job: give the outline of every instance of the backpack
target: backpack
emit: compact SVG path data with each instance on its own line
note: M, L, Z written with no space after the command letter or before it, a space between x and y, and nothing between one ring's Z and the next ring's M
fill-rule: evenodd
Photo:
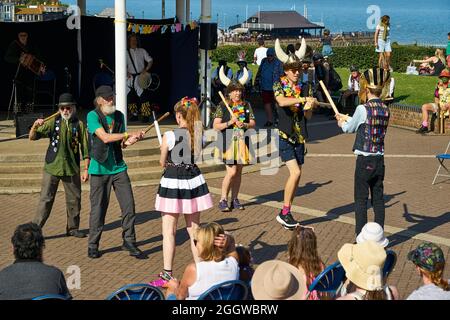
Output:
M332 65L330 65L329 76L329 80L328 87L331 92L338 91L341 89L342 89L343 85L341 79L339 75L336 71Z

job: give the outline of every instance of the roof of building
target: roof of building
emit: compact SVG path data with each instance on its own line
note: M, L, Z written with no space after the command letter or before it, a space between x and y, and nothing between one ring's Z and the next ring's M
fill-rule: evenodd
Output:
M275 28L299 28L303 29L314 28L325 28L316 24L312 23L303 16L296 11L261 11L256 13L248 19L248 22L252 22L252 18L260 18L259 23L269 24L273 24Z
M15 13L17 14L28 15L42 14L43 12L41 8L17 8Z
M106 8L98 14L95 16L100 17L105 17L114 18L115 16L115 9L113 8ZM127 18L131 18L132 17L127 11Z

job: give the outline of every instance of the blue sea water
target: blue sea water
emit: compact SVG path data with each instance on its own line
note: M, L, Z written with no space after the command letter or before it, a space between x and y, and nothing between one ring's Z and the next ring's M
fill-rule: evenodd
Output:
M369 28L367 22L374 11L366 12L371 5L379 6L381 15L388 14L391 18L391 39L400 43L439 44L446 47L447 41L447 34L450 30L450 0L445 0L430 2L419 0L314 0L300 1L288 0L284 1L264 0L212 0L212 22L218 22L219 28L225 28L244 21L246 16L250 17L260 9L264 11L275 10L290 10L294 8L303 15L305 3L308 11L308 19L313 22L323 22L326 28L330 29L332 33L352 31L374 31ZM137 18L160 19L162 10L161 0L127 0L127 12ZM99 13L104 8L114 6L114 0L87 0L87 9L89 14ZM191 11L193 19L199 19L201 0L191 0ZM175 13L175 0L165 0L166 17L173 17ZM76 4L76 0L63 0L63 3Z

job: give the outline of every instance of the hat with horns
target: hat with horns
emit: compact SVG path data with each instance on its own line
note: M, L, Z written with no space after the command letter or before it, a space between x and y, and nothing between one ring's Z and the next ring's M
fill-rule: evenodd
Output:
M302 38L302 40L300 48L293 53L286 54L280 45L279 39L276 39L275 44L275 50L277 58L284 64L285 69L291 67L298 67L299 63L305 58L306 50L307 47L306 42L304 38Z
M244 86L246 83L249 77L249 75L246 67L243 68L243 74L239 80L230 79L225 75L223 66L222 66L219 71L219 78L222 83L227 87L227 91L230 92L235 90L239 90L243 91L244 90Z

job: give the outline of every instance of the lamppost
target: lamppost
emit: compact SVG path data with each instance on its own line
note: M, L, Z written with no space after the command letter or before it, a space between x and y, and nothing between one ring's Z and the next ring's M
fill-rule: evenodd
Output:
M224 22L223 27L225 31L226 28L226 13L224 13Z
M239 24L238 20L239 22L239 14L236 15L237 20L237 24Z

